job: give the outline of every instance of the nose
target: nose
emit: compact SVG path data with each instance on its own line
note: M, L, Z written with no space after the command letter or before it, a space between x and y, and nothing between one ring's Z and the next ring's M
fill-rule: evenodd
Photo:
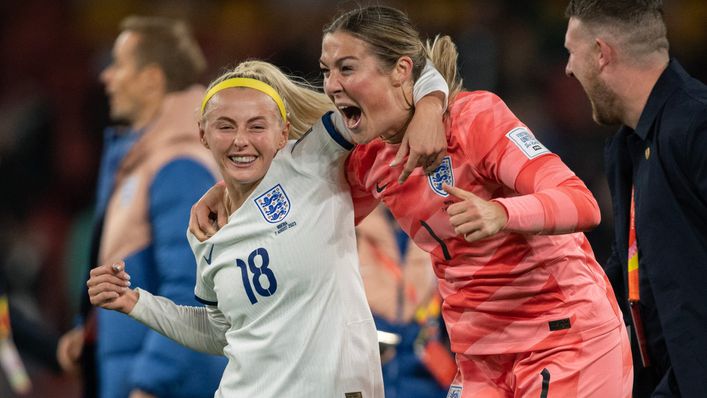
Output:
M568 77L572 77L575 75L573 75L569 60L568 61L565 68L565 73Z
M241 149L247 146L248 145L247 134L246 132L241 130L242 129L237 129L234 134L233 139L233 143L234 147Z
M333 96L342 91L342 87L339 80L338 76L334 72L330 72L328 76L324 80L324 90L326 95Z
M99 80L105 85L109 84L108 83L111 71L111 66L108 66L100 72L99 76Z

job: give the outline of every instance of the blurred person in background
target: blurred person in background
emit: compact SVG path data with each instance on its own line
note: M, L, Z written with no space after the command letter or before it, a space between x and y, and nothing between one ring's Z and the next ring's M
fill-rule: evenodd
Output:
M605 267L631 331L636 368L635 397L707 397L707 292L707 131L707 86L689 75L676 59L670 57L666 28L663 17L663 2L659 0L571 0L566 10L569 19L564 44L569 54L565 72L579 81L591 102L594 122L604 125L621 125L620 129L607 143L605 152L607 177L612 194L615 233L612 254Z
M121 24L121 32L114 43L112 63L102 72L101 79L110 100L110 117L121 125L107 128L104 135L104 147L97 190L97 200L90 262L91 266L123 258L131 270L133 286L149 289L182 304L197 304L193 295L196 265L185 235L190 207L215 180L216 167L208 152L199 143L196 114L205 89L197 83L206 63L197 43L184 22L158 17L128 17ZM64 370L75 373L82 366L87 396L106 398L188 397L211 397L225 365L224 358L200 354L183 347L119 313L102 310L91 311L87 296L82 306L80 325L64 335L58 344L57 357Z
M356 227L357 241L361 272L368 302L378 330L392 334L393 341L381 341L384 386L386 398L403 398L408 397L427 398L444 397L457 370L455 362L442 333L444 326L441 320L441 300L437 292L437 285L429 255L412 243L385 207L379 206Z

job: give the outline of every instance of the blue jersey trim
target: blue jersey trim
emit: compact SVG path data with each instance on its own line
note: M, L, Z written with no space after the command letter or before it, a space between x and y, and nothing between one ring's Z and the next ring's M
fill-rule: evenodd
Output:
M331 120L331 116L333 113L333 111L329 111L324 115L322 117L322 121L324 126L331 138L343 148L349 151L353 149L354 145L346 140L336 129L333 124Z
M195 295L195 299L199 302L206 305L217 306L218 302L214 302L202 299L199 297Z

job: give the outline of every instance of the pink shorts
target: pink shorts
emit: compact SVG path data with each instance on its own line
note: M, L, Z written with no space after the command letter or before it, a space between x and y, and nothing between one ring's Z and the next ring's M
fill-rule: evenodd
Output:
M629 340L625 326L621 327L581 343L551 348L546 350L523 353L492 355L472 355L456 354L456 360L459 369L446 398L518 398L522 397L543 398L591 397L602 398L610 397L623 398L630 398L632 391L633 371Z

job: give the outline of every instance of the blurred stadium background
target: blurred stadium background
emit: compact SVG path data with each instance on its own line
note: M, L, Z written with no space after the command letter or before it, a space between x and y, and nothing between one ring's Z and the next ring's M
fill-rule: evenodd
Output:
M0 6L0 221L0 274L10 291L10 298L26 316L37 321L46 333L60 333L71 327L86 264L93 195L103 127L108 124L107 103L97 76L110 60L110 52L121 18L132 14L163 15L182 18L191 23L210 64L203 78L204 84L227 67L247 58L263 58L290 72L319 82L318 61L322 26L339 12L368 2L364 1L290 0L228 1L204 0L26 0L2 2ZM588 234L600 263L608 256L611 236L611 208L603 172L603 142L615 129L598 127L592 123L590 107L578 83L564 75L566 55L563 45L566 21L563 15L566 0L540 0L526 1L492 0L380 1L376 4L387 4L406 10L424 35L450 34L462 53L459 62L466 89L487 89L498 93L524 122L585 181L600 202L603 219L600 227ZM672 52L695 77L707 82L707 3L703 0L666 0L666 15ZM35 388L34 397L79 397L77 382L22 352ZM12 397L4 377L0 375L0 397Z

